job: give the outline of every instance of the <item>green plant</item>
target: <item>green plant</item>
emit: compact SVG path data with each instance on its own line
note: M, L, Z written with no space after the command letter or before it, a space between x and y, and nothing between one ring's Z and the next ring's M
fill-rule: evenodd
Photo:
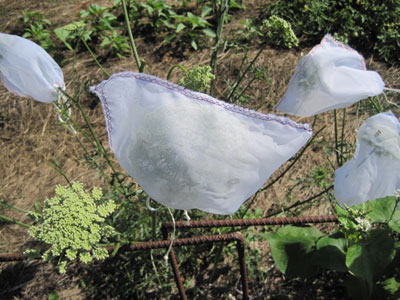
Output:
M400 45L400 2L396 0L382 1L372 1L358 0L354 1L340 0L333 1L323 0L306 0L302 1L274 1L270 6L271 14L284 18L291 23L296 34L304 38L311 43L317 43L326 33L330 33L344 42L378 54L381 59L391 64L398 64L400 61L396 51Z
M90 4L87 10L80 11L79 16L89 27L93 28L94 34L100 35L106 31L111 31L115 28L120 28L120 24L117 21L117 17L110 12L109 8L100 6L96 4Z
M147 2L140 3L140 7L145 11L144 15L148 17L149 21L148 25L141 23L145 26L149 26L150 31L157 34L169 29L173 29L176 27L171 23L176 14L172 7L165 3L165 1L155 0L147 0Z
M103 36L103 40L101 44L100 43L100 47L105 48L106 46L110 47L110 54L115 55L119 57L123 57L123 54L128 53L130 49L126 36L122 36L120 35L115 31L113 31L111 36Z
M90 40L93 30L89 29L84 21L77 21L66 25L62 27L56 28L54 31L56 35L64 44L69 50L73 51L78 45L80 39L86 41Z
M32 39L34 41L47 51L52 52L56 47L51 37L51 31L47 28L52 24L48 19L44 18L43 14L37 12L29 11L23 11L23 17L18 20L23 23L24 29L23 27L24 32L23 37Z
M269 18L268 20L264 20L263 26L267 29L267 34L268 42L275 46L288 48L297 47L299 42L291 27L290 23L281 18L274 15Z
M106 224L106 218L114 211L116 207L113 201L102 201L103 193L98 189L94 187L91 194L84 192L82 183L74 182L70 187L56 186L56 196L45 201L42 213L39 214L32 212L37 224L29 228L29 233L35 240L43 242L50 247L43 253L42 258L46 261L50 262L56 260L60 273L66 273L67 259L71 261L79 257L80 261L84 263L88 263L94 259L105 259L108 255L108 251L98 244L105 241L115 234L113 227ZM37 253L37 249L31 249L26 252L32 254Z
M306 277L317 273L322 269L327 269L348 274L345 282L348 292L354 299L382 299L398 292L397 277L394 266L398 262L394 259L400 254L400 212L397 208L400 200L398 196L390 196L383 198L368 201L361 205L343 208L337 205L336 210L340 224L340 228L327 235L311 227L302 227L288 226L280 228L274 233L268 233L263 235L270 243L272 255L278 269L288 276L301 276Z
M213 38L217 35L211 27L213 26L204 18L212 12L212 8L208 6L204 6L200 15L196 15L188 11L186 15L176 15L172 17L175 19L175 31L167 35L164 40L165 43L170 42L174 40L178 40L180 45L190 44L193 49L197 50L205 35Z
M194 67L190 70L184 73L183 77L179 80L179 84L183 86L188 89L190 89L196 91L204 91L210 88L210 84L213 79L215 79L215 75L211 73L211 67L209 66L196 66L198 67Z

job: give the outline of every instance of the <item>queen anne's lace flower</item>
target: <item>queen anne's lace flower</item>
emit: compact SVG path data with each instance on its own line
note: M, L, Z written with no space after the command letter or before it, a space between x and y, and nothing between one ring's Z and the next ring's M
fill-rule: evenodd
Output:
M42 258L47 261L52 261L54 257L60 256L59 263L59 268L60 272L65 272L66 261L64 257L73 260L78 257L84 263L89 263L93 258L100 259L105 259L108 255L107 250L98 246L100 241L114 234L114 229L110 226L105 224L105 218L113 212L116 206L112 200L99 204L102 197L102 191L95 187L90 195L83 190L82 184L74 182L71 188L61 186L57 186L56 191L56 196L50 199L46 199L44 208L41 216L37 214L36 218L38 222L38 226L31 226L29 230L30 235L37 240L44 242L51 247L43 254Z

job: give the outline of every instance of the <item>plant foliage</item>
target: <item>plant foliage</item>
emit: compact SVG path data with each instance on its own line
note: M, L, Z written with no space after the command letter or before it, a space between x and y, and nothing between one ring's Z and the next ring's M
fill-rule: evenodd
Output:
M45 201L43 210L41 215L34 214L36 220L38 224L30 227L29 232L32 237L37 241L41 241L50 246L41 257L46 261L52 261L58 257L58 265L60 273L65 273L66 269L67 259L71 261L79 257L80 261L84 263L88 263L94 259L103 259L107 257L108 253L106 249L99 246L99 242L105 240L114 234L114 229L110 226L106 224L106 218L114 211L116 207L113 201L101 201L103 196L102 191L94 187L91 194L84 192L82 183L73 182L71 187L56 186L56 196Z
M311 43L315 43L321 39L326 33L330 33L344 42L377 54L382 59L389 63L400 63L400 57L397 52L400 46L400 1L396 0L378 0L374 1L358 0L337 0L333 1L325 0L302 0L300 1L274 1L270 7L271 15L276 15L286 19L291 23L296 34L306 39Z
M301 276L306 277L314 274L323 269L328 269L339 272L345 272L348 276L346 283L349 294L355 299L377 299L374 297L389 297L398 293L398 285L396 279L396 269L389 267L400 252L399 244L400 240L398 223L400 222L400 214L397 208L399 201L398 197L391 196L368 201L364 204L346 208L336 207L336 211L341 226L339 230L329 235L325 235L310 227L287 226L279 229L274 233L269 233L264 236L270 243L272 256L278 269L288 276Z

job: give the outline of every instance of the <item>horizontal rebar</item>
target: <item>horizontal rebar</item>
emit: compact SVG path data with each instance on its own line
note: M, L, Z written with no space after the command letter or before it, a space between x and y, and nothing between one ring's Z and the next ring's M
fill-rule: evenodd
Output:
M173 240L173 246L177 246L194 245L208 243L220 242L224 242L243 239L240 233L232 233L230 234L226 234L206 236L198 237L186 238L182 238ZM164 240L162 241L147 242L139 243L125 244L121 246L119 250L144 250L153 249L168 248L172 242L169 240ZM23 260L29 258L23 254L0 254L0 262L10 261L14 261ZM109 252L113 251L115 247L113 246L111 247L106 247Z
M244 239L242 234L238 232L226 234L203 236L202 237L184 238L176 239L172 241L168 240L159 241L128 244L122 245L119 250L144 250L164 248L168 248L172 242L174 246L183 246L203 244L219 242L224 242L237 241L237 246L239 261L242 285L243 297L244 300L248 300L249 296L247 272L245 257ZM176 282L180 291L181 296L183 300L187 299L184 292L182 279L179 274L178 265L173 251L170 254L172 266L174 270ZM27 259L27 256L23 254L0 254L0 262L13 261L17 261ZM109 252L113 251L116 247L106 247Z
M189 221L176 221L175 224L175 228L205 228L228 227L244 227L255 226L278 225L300 224L313 223L319 223L338 222L337 215L327 215L325 216L304 216L290 217L268 218L243 219L223 220L200 220L196 221L192 220L188 222ZM164 222L163 225L163 229L172 229L174 226L174 222Z

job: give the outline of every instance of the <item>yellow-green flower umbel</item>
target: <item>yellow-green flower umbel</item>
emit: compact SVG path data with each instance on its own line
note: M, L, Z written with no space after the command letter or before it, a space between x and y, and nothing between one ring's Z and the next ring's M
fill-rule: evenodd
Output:
M61 273L64 273L67 261L66 258L73 260L79 257L81 262L87 263L95 259L103 259L107 257L108 253L106 249L99 246L98 243L113 235L114 229L105 223L106 219L115 209L115 203L111 200L105 202L101 201L102 193L100 189L94 187L91 194L84 192L82 183L73 182L71 187L56 186L56 196L45 201L42 215L37 215L36 218L38 225L30 227L29 232L34 239L44 242L51 247L43 253L42 258L46 261L52 261L54 257L59 257L58 266Z

